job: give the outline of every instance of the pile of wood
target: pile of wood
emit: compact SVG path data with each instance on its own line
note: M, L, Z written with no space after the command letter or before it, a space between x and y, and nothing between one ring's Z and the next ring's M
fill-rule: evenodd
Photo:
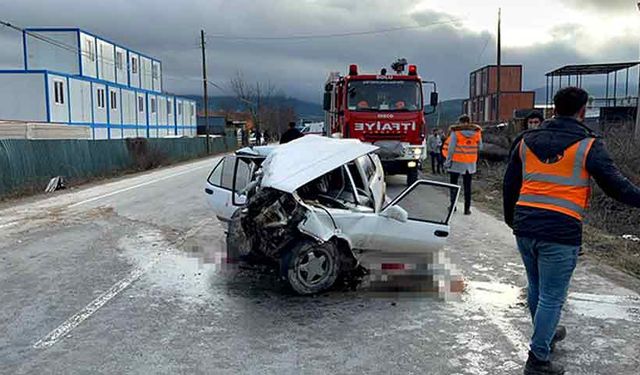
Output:
M91 128L88 126L70 125L66 124L46 123L20 122L14 121L0 121L0 139L88 139L92 138Z

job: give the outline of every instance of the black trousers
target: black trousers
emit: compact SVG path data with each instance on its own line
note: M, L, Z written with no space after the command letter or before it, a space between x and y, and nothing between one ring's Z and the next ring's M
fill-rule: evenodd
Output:
M439 154L435 152L430 152L431 164L431 166L433 174L439 174L443 172L443 164L441 159L440 154Z
M471 192L472 178L472 174L467 172L463 176L464 199L464 203L465 211L469 210L471 206ZM450 172L450 183L457 185L459 180L460 174L458 173ZM452 192L451 197L451 203L453 204L455 200L455 196Z

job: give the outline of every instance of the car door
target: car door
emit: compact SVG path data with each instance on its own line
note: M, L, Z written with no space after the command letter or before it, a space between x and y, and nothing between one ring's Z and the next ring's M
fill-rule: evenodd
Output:
M223 221L229 221L236 210L245 203L246 197L242 194L237 194L250 182L253 171L253 164L250 158L239 158L236 154L223 157L214 168L208 177L205 188L209 204L218 218ZM233 193L235 187L236 193Z
M450 232L450 221L460 188L455 185L433 181L419 180L406 189L381 210L369 223L372 235L363 243L367 250L390 252L414 253L433 252L442 249ZM451 204L451 196L454 196L454 205Z

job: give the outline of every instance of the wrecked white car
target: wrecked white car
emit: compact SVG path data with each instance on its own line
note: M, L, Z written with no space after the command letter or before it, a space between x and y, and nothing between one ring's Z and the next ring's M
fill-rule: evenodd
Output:
M205 188L210 203L219 219L228 222L227 243L227 254L230 261L240 260L270 264L277 268L294 291L300 294L312 294L331 288L341 275L347 275L371 264L378 264L394 254L423 254L441 251L449 234L449 223L452 213L450 194L458 195L458 186L438 182L418 180L391 201L385 195L386 188L382 166L375 152L378 147L355 140L342 140L310 135L283 145L246 148L222 159L212 170Z

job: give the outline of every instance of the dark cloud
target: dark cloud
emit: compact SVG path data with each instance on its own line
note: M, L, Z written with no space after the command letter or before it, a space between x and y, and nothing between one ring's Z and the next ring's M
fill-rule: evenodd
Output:
M610 12L615 13L638 11L637 4L637 0L561 0L559 1L573 8L581 10L593 10Z
M200 52L197 47L200 29L204 28L209 36L208 41L209 74L213 81L224 84L239 70L250 80L271 81L290 95L319 102L324 81L330 71L345 71L349 63L358 63L362 70L376 72L399 57L406 57L410 62L418 64L420 73L425 79L436 80L443 98L464 97L468 89L468 73L480 66L493 62L495 58L495 39L487 32L479 33L463 28L461 20L454 16L432 11L410 12L416 2L412 0L395 0L391 6L387 0L355 1L326 0L234 1L212 0L154 1L150 0L97 2L21 0L5 6L2 18L23 26L78 26L163 60L166 88L178 93L200 93ZM634 59L628 51L637 51L632 39L622 39L614 46L601 53L583 49L574 39L582 33L577 25L561 25L556 28L553 42L526 48L505 48L504 63L525 63L525 87L534 88L544 85L544 72L561 65L616 57ZM389 33L337 38L254 41L243 41L214 37L225 35L281 36L323 34L417 26L423 27ZM22 59L19 34L0 28L0 66L20 68Z

